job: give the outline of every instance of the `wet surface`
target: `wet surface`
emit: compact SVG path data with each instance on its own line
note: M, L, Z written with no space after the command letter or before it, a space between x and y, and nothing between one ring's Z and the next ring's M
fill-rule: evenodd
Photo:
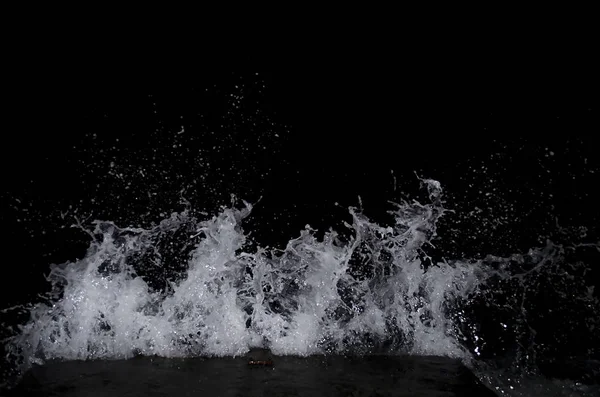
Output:
M213 358L173 359L141 357L128 360L56 362L34 368L26 374L19 386L9 392L8 396L255 396L495 396L493 392L481 385L472 372L458 361L443 357L391 356L346 357L338 356L313 356L305 358L286 356L272 356L272 366L249 365L249 358L264 358L257 353L237 358Z

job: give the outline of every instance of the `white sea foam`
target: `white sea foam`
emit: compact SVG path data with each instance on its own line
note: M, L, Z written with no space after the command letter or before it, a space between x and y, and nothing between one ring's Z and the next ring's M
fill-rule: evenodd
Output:
M97 237L82 260L53 266L48 278L54 288L47 301L36 305L31 311L31 318L9 342L9 353L21 357L24 365L49 359L103 359L126 358L139 354L171 357L240 355L255 347L267 347L277 354L367 353L441 355L460 358L468 365L479 358L487 343L476 323L467 314L469 306L475 300L485 301L490 282L514 281L523 285L546 265L544 259L555 253L538 249L535 265L520 271L508 269L514 258L491 258L487 261L458 261L433 263L426 260L426 247L436 235L436 223L445 212L440 201L442 191L438 181L422 180L429 193L430 203L406 202L395 205L393 226L380 226L355 209L350 209L352 237L344 239L331 230L320 240L309 226L281 250L249 249L242 225L253 206L247 204L241 209L227 208L210 220L197 221L186 212L174 214L154 229L122 229L109 222L97 222L93 235ZM139 266L161 266L144 260L148 256L161 257L157 244L165 231L191 224L195 225L196 234L186 237L195 242L187 261L187 272L163 289L155 290L138 274ZM513 327L518 338L527 331L520 322ZM522 299L516 293L505 306Z

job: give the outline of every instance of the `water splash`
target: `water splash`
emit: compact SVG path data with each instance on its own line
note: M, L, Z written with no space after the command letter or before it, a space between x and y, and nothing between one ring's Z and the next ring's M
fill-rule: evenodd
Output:
M511 393L515 379L536 375L540 364L564 356L555 350L556 340L566 339L574 327L586 327L589 346L598 346L593 329L598 326L597 299L592 287L585 284L585 264L569 261L569 253L577 248L552 245L508 258L488 257L482 260L436 261L426 253L437 237L437 222L446 212L442 205L442 189L438 181L422 179L430 200L425 205L416 201L393 204L394 223L388 226L377 225L355 208L349 208L353 223L345 225L351 233L343 236L331 230L320 239L309 225L283 249L250 248L248 237L241 228L253 205L245 203L241 209L225 208L210 220L198 220L187 211L173 214L153 229L121 228L110 222L96 222L91 246L83 260L53 266L47 278L54 288L45 301L32 307L30 320L9 340L8 352L21 363L21 369L51 359L105 359L126 358L142 354L168 357L241 355L254 347L267 347L277 354L305 355L331 353L358 354L367 353L441 355L459 358L502 392ZM555 324L556 332L544 331L545 318L554 310L563 318L563 324ZM166 271L165 263L177 257L184 262L179 271ZM552 298L553 310L543 307L543 298ZM590 350L584 353L591 357L598 352Z

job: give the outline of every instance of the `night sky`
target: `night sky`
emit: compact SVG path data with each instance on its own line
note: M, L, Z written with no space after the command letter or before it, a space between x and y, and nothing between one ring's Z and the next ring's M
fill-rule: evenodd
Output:
M188 87L132 89L71 83L58 87L29 87L10 93L2 159L3 176L2 209L4 268L2 303L7 306L32 300L45 286L43 275L51 264L83 257L90 240L82 231L70 227L76 217L88 226L93 219L111 220L120 225L148 227L172 212L183 210L182 196L197 210L215 214L220 205L231 205L231 195L258 204L244 227L260 245L282 246L308 224L322 231L348 220L348 206L359 207L359 195L365 215L382 223L389 222L390 201L424 198L417 176L439 180L446 191L446 207L455 210L440 226L439 258L475 258L488 254L507 255L544 244L546 238L558 240L586 225L589 230L583 241L598 241L600 163L597 158L600 109L586 84L532 85L524 77L517 81L492 75L457 76L453 79L422 79L397 73L326 72L278 73L206 73Z

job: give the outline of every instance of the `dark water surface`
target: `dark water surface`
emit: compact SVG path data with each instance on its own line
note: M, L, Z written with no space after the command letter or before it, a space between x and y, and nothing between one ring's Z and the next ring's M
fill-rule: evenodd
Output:
M411 396L495 396L493 392L481 385L473 374L458 361L444 357L418 356L376 356L358 357L324 356L298 357L284 356L274 358L272 367L263 366L257 367L248 365L248 357L228 358L200 358L172 359L143 357L127 360L72 361L51 363L33 368L23 379L19 386L10 392L7 396L183 396Z

